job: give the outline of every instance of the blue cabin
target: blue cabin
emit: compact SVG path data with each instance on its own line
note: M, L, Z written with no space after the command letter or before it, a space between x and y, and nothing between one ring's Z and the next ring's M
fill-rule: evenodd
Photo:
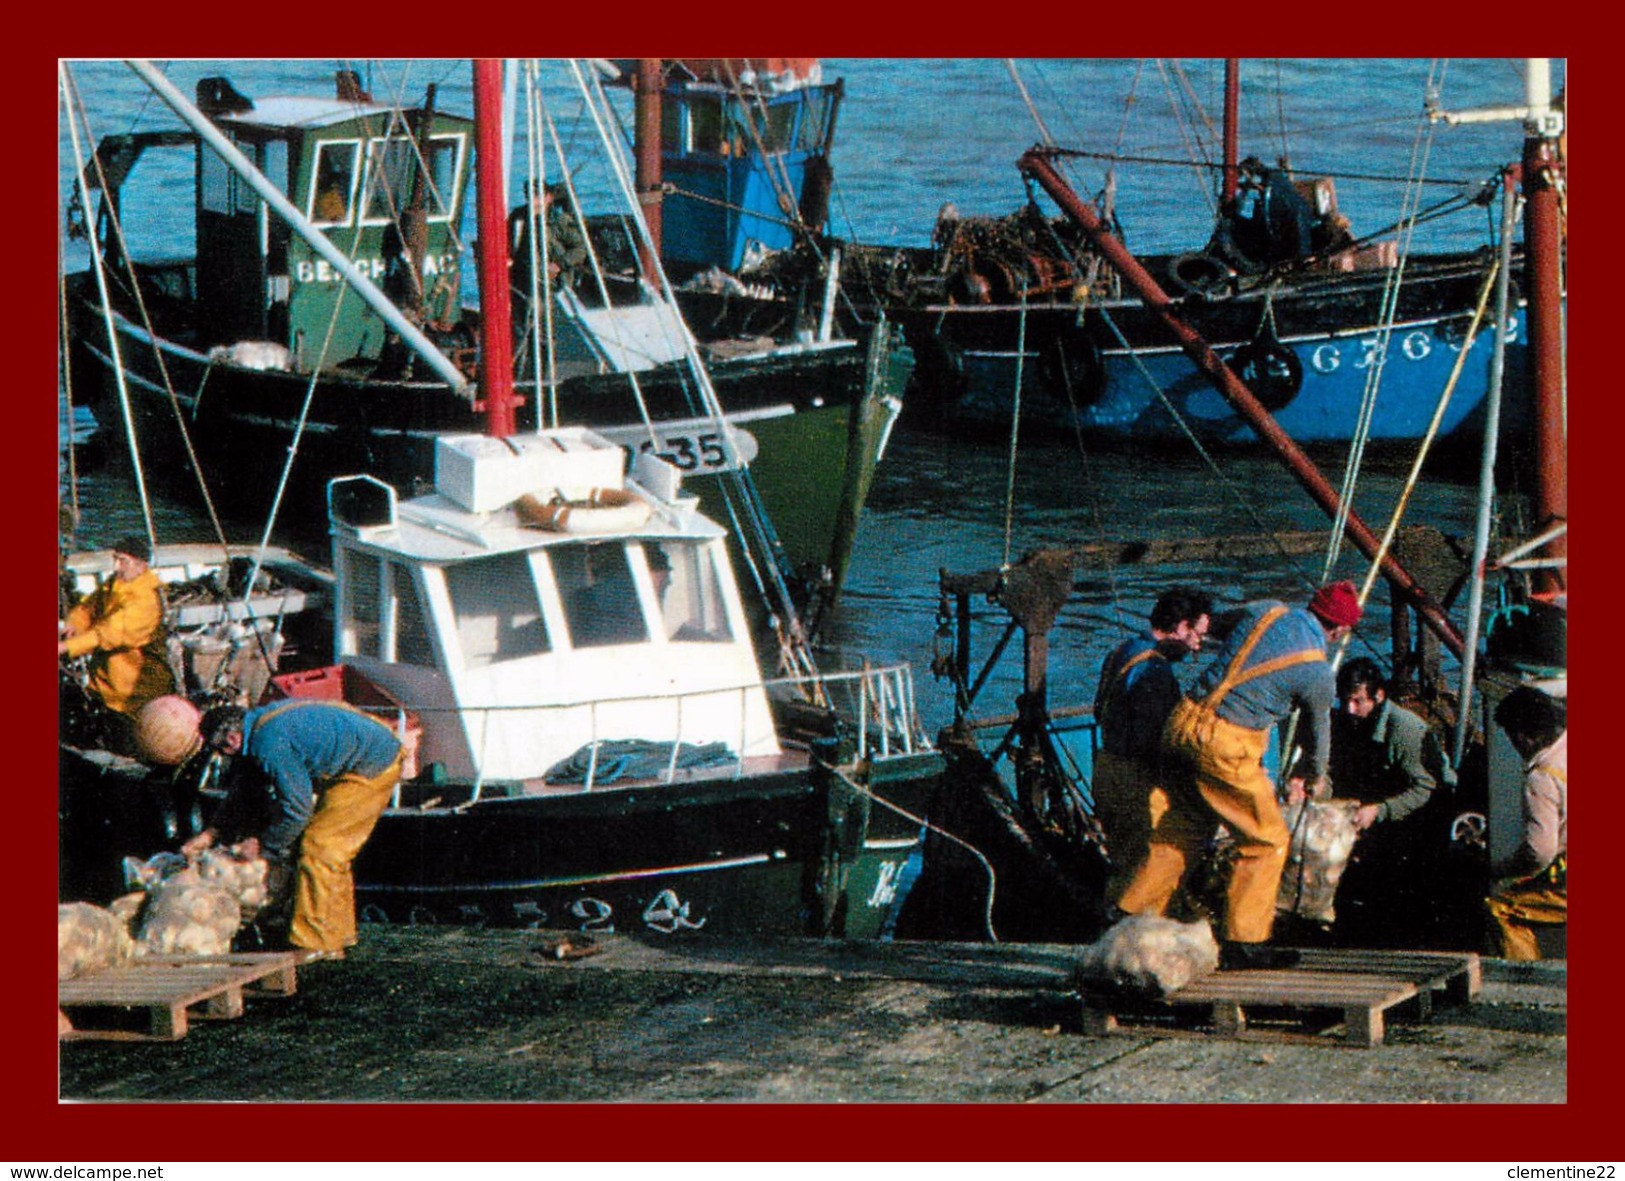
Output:
M678 273L713 267L735 272L751 257L791 246L797 221L820 231L827 217L832 172L827 160L844 87L840 80L824 83L816 59L713 60L668 62L661 95L661 165L664 184L662 251L666 264ZM621 63L627 77L636 71L632 63Z

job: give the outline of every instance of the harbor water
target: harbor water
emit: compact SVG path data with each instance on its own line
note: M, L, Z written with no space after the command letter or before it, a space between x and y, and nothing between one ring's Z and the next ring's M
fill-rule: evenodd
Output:
M877 474L842 604L826 625L823 642L875 660L913 662L921 717L932 731L951 716L951 692L928 675L939 623L938 573L989 570L1039 547L1324 529L1328 521L1277 461L1266 454L1087 452L1063 441L1039 447L962 441L899 430ZM834 152L833 232L866 242L925 243L941 204L952 200L963 215L1011 213L1026 198L1014 160L1047 134L1060 144L1142 160L1188 158L1187 142L1199 135L1213 160L1222 92L1221 61L831 58L822 69L847 81ZM1422 206L1485 183L1519 152L1521 129L1513 122L1446 127L1420 117L1430 85L1444 108L1457 109L1521 102L1522 63L1514 60L1316 59L1243 62L1242 153L1337 177L1339 205L1361 234L1399 220L1407 175L1425 175ZM1348 549L1328 567L1324 556L1249 558L1229 564L1089 571L1055 629L1050 692L1053 705L1087 704L1104 653L1142 623L1157 594L1174 581L1204 586L1224 606L1263 596L1300 600L1325 576L1363 578L1364 562ZM416 102L433 82L443 109L471 111L467 62L173 62L168 75L185 94L203 77L222 73L247 96L324 90L340 67L359 68L375 96ZM1115 208L1130 247L1148 251L1199 248L1211 226L1211 168L1123 164L1115 177ZM77 545L95 547L146 523L125 439L111 422L63 481L63 500L78 512ZM153 152L129 187L124 217L137 255L181 255L191 252L191 155ZM72 89L87 114L91 136L179 124L124 65L106 61L71 64ZM544 94L567 155L588 160L574 177L587 209L610 203L608 178L563 67L543 65ZM1474 494L1470 478L1426 480L1409 501L1405 522L1470 536ZM160 542L211 536L212 528L199 496L149 484L151 522ZM1407 459L1389 456L1381 471L1363 471L1352 503L1379 536L1404 485ZM1496 212L1487 208L1418 228L1414 249L1455 249L1484 242ZM325 561L322 522L281 520L270 538ZM1021 680L1015 656L989 680L978 708L1008 713ZM1387 589L1379 582L1360 642L1387 659ZM1068 165L1079 193L1100 193L1106 165L1081 157ZM62 118L59 190L66 205L77 151ZM265 521L225 521L233 540L257 540ZM64 266L84 266L85 244L65 243ZM1342 477L1342 456L1321 456L1334 487Z

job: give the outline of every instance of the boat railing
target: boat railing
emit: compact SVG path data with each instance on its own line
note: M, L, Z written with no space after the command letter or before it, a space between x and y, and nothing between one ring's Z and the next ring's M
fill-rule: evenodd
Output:
M735 777L743 776L747 754L753 743L752 727L770 725L752 707L752 699L764 688L770 692L790 690L826 704L835 716L856 729L856 750L865 757L882 759L910 755L930 748L917 723L911 666L906 663L834 674L778 678L764 682L677 693L652 693L582 702L505 704L484 706L369 702L352 704L388 723L408 748L410 761L415 761L418 742L437 716L490 721L495 715L523 713L540 717L570 715L570 728L579 731L584 711L586 737L573 754L585 753L588 764L578 786L589 791L603 782L600 756L610 743L628 740L625 725L606 722L606 715L670 706L672 726L657 741L670 744L661 773L649 777L666 784L675 781L681 768L684 743L697 741L690 728L705 725L704 742L727 741ZM469 727L480 735L475 775L467 805L482 798L491 745L502 728L491 724ZM737 701L737 717L731 740L717 738L718 699ZM400 807L403 789L397 784L390 806ZM703 707L706 721L696 724L692 716ZM548 729L538 722L537 732Z
M806 697L827 704L837 717L856 727L856 750L864 757L883 758L912 754L929 747L917 720L911 664L903 663L837 673L778 678L766 682L770 693L777 688L791 688Z

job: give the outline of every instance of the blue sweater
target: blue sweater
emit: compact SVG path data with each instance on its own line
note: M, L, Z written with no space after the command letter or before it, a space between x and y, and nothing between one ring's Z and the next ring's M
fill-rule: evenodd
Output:
M1167 718L1182 695L1170 661L1159 654L1141 660L1124 674L1120 673L1126 663L1142 653L1156 650L1157 640L1148 631L1119 645L1104 662L1094 705L1096 719L1101 731L1101 746L1112 754L1153 764L1157 763L1162 730Z
M1298 737L1308 756L1307 778L1314 779L1325 775L1328 763L1330 714L1335 700L1335 678L1330 662L1322 659L1278 670L1231 688L1215 710L1220 718L1246 729L1263 730L1286 718L1295 706L1301 710ZM1304 608L1292 608L1269 628L1238 673L1285 655L1308 649L1326 655L1326 633L1318 620ZM1200 703L1217 687L1232 659L1265 613L1284 604L1270 600L1249 603L1220 651L1200 675L1189 696Z
M260 840L267 851L283 857L293 850L314 812L316 791L343 775L353 773L370 779L380 774L399 756L401 744L387 725L346 706L316 701L294 703L278 702L249 711L245 716L242 754L262 772L275 791L274 818Z

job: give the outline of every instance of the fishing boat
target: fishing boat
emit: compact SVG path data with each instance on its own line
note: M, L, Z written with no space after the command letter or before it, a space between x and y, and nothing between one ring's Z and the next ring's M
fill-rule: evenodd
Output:
M275 503L291 518L320 520L328 478L360 469L409 494L432 483L436 438L478 429L482 414L472 393L481 313L463 302L464 215L474 157L471 120L440 108L432 86L420 106L374 102L353 73L341 72L333 95L246 96L223 75L200 78L193 103L149 66L142 75L187 126L105 135L83 166L70 218L90 243L91 266L66 278L72 396L108 409L125 403L146 456L195 496L200 475L211 495L256 518ZM671 457L717 516L746 514L739 497L757 497L777 526L776 559L801 587L838 592L865 497L910 371L909 356L888 331L843 338L711 340L703 378L686 358L693 339L658 288L642 279L552 292L545 359L517 347L520 429L588 424L615 441ZM132 176L155 149L188 153L193 159L196 251L191 257L135 257L121 221Z
M680 294L687 317L698 324L770 326L802 315L833 260L838 260L842 314L856 321L900 324L918 362L906 402L911 423L961 434L1007 434L1016 407L1030 438L1189 445L1257 444L1257 435L1184 358L1178 346L1065 214L1040 203L1041 194L1020 162L1030 192L1027 204L1008 216L962 216L947 202L923 245L879 245L833 238L808 217L788 250L765 250L733 274L735 285L695 282ZM1141 254L1138 260L1183 315L1237 371L1300 445L1345 444L1358 434L1377 444L1417 440L1429 431L1470 442L1482 430L1490 333L1471 331L1494 248L1425 253L1408 249L1412 224L1493 203L1501 182L1497 172L1479 188L1371 231L1356 230L1338 204L1336 179L1238 157L1239 62L1227 62L1224 163L1214 167L1216 223L1207 243L1178 252ZM1515 297L1508 313L1507 406L1514 415L1527 413L1523 302ZM1443 417L1432 423L1438 393L1460 360L1462 369ZM1055 166L1089 154L1041 143ZM764 124L742 93L736 117L757 129ZM785 208L828 208L804 189ZM667 254L693 256L698 250L668 234ZM1514 293L1521 292L1521 255L1514 252ZM1122 235L1108 201L1101 218ZM672 88L667 102L684 102L683 90Z
M437 492L397 504L387 486L335 484L336 665L274 682L289 697L339 698L392 712L412 735L417 773L392 800L357 864L358 900L368 916L398 921L525 920L559 925L871 936L878 931L897 872L917 839L919 815L940 771L939 755L918 736L906 667L763 680L720 526L701 515L670 464L642 455L624 477L625 452L592 433L566 429L518 439L518 454L484 436L442 439ZM548 510L559 496L574 506L566 518Z
M395 726L408 752L407 772L356 864L358 906L369 921L515 923L599 930L874 936L894 902L897 874L917 843L924 804L941 776L941 756L920 733L907 665L820 673L804 648L795 674L764 677L723 527L705 514L677 464L650 452L633 453L585 427L516 432L510 367L495 363L482 372L487 432L437 437L433 489L408 498L370 473L338 477L328 485L326 517L333 543L331 659L271 677L266 699L345 700ZM500 205L481 206L482 277L501 268ZM219 798L218 763L203 755L175 775L200 783L200 810ZM497 110L496 62L475 62L476 113ZM483 355L504 356L502 314L481 321ZM130 836L107 830L97 860L140 853ZM139 791L166 791L174 779L154 772ZM480 168L495 168L494 139L483 138Z

